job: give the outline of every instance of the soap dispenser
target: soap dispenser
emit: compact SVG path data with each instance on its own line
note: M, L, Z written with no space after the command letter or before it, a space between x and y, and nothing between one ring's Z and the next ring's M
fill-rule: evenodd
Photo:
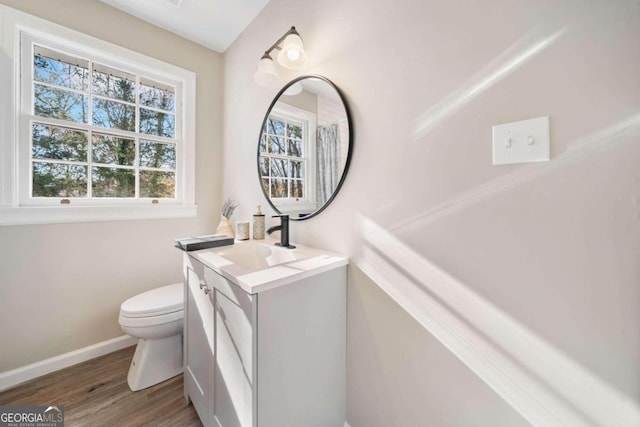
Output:
M265 216L261 210L261 205L257 205L257 212L253 216L253 240L263 240L265 237Z

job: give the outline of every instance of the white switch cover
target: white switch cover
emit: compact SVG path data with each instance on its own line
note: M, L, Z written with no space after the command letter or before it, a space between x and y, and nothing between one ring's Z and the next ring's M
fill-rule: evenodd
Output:
M537 118L493 126L493 164L496 165L532 162L548 161L550 157L549 117L547 116Z

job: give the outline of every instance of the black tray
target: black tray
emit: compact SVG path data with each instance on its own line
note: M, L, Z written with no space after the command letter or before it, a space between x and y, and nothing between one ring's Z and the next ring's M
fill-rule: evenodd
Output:
M234 239L225 235L211 235L207 236L203 236L186 238L176 239L175 247L184 251L192 251L223 246L232 245L234 244Z

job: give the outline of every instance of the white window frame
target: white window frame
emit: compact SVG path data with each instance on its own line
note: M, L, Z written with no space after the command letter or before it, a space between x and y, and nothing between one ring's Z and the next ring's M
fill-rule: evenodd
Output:
M197 213L195 199L195 73L115 45L7 7L0 4L0 91L3 95L0 99L0 225L126 220L164 218L194 217ZM31 123L35 118L32 111L33 98L32 93L33 87L31 71L33 59L29 54L33 43L130 72L176 87L176 118L175 122L176 140L181 141L176 146L176 199L73 199L71 204L60 204L60 197L49 200L36 200L30 197Z
M295 198L272 198L272 203L278 206L279 210L284 213L301 212L317 209L316 198L317 189L315 188L316 158L316 137L315 133L316 127L316 114L312 112L280 102L278 102L271 110L270 115L279 116L294 121L301 121L305 123L305 127L306 137L303 141L303 150L306 166L303 180L306 193L306 197L297 199Z

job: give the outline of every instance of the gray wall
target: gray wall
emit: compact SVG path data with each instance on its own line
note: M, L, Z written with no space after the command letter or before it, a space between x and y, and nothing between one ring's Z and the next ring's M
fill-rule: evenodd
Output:
M4 4L127 48L185 68L197 73L196 162L196 201L199 206L197 218L182 219L0 227L0 372L21 366L122 335L117 321L120 304L127 298L147 289L181 280L181 254L172 247L174 238L213 232L218 219L221 194L222 77L222 57L218 54L114 9L96 0L30 0L0 0Z
M360 213L386 228L425 260L433 263L579 367L637 405L640 401L640 286L640 227L638 201L640 190L640 116L640 3L633 0L597 1L546 0L460 1L273 0L225 54L224 194L239 200L238 218L249 219L255 205L264 203L255 169L255 153L261 120L276 91L257 87L251 80L263 51L293 24L302 33L311 63L304 73L326 75L345 92L352 111L356 135L354 159L342 192L320 217L292 224L292 240L358 257L361 249L356 217ZM527 422L384 293L353 263L350 268L348 299L348 422L354 427L434 425L517 426ZM491 163L491 125L542 116L551 116L552 163L492 167Z

